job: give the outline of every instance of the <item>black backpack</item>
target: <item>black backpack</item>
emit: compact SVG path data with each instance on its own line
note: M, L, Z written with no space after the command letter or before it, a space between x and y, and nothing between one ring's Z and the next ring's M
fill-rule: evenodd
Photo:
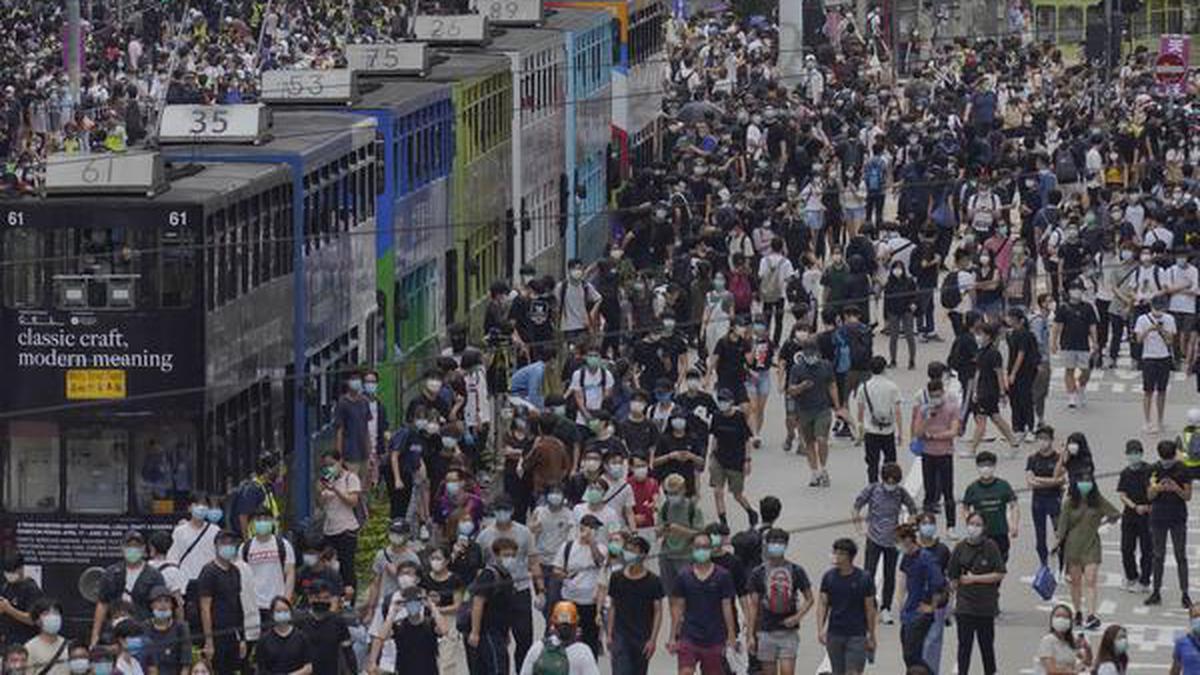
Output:
M962 293L958 283L958 271L950 271L943 278L940 288L939 296L942 307L946 309L954 309L962 302Z
M865 370L869 369L873 351L872 334L870 329L860 324L859 330L847 331L848 344L850 353L850 366L852 370Z

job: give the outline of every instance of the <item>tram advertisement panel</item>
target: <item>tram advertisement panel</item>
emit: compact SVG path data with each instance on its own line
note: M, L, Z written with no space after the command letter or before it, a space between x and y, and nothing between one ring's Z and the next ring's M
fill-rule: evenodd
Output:
M0 388L6 411L31 410L81 403L108 401L123 408L160 409L169 401L178 406L180 399L200 401L204 379L204 368L202 320L198 310L174 311L160 315L49 310L4 310L4 357L2 368L11 385Z

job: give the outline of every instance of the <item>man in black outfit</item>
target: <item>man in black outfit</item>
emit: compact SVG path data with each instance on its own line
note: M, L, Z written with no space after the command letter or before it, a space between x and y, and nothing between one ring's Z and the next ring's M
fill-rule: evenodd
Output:
M215 675L231 675L241 669L245 654L244 616L241 600L241 574L235 563L239 548L239 537L231 531L225 529L215 537L217 552L215 559L203 568L197 581L197 589L200 600L200 614L204 640L202 654L211 661Z
M3 570L3 577L0 581L0 647L23 644L39 633L29 613L30 608L43 594L35 581L24 576L24 556L13 548L4 553L0 566Z
M1007 336L1009 395L1011 408L1013 434L1023 434L1026 441L1031 440L1035 427L1033 392L1033 383L1041 360L1040 351L1035 338L1029 329L1027 320L1022 309L1013 307L1008 310L1007 321L1009 332Z
M509 661L507 639L511 606L515 594L511 572L501 564L492 563L485 566L479 571L469 589L471 606L467 625L458 625L459 631L465 635L469 671L474 675L507 675L509 671ZM493 543L492 548L495 561L515 560L518 546L514 540L500 536Z
M1190 608L1191 602L1188 592L1188 563L1186 555L1187 505L1192 495L1192 487L1188 469L1178 458L1178 448L1174 440L1161 440L1157 447L1160 460L1151 470L1148 494L1151 503L1150 518L1154 557L1153 566L1153 591L1146 599L1144 604L1150 606L1162 604L1161 590L1164 574L1166 541L1168 534L1172 541L1181 592L1181 603L1184 608Z

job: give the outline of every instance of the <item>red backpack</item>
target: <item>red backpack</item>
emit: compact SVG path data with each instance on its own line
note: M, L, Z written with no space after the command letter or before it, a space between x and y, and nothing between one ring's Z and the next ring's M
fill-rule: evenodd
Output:
M743 273L737 272L731 272L729 280L729 289L734 298L735 313L740 314L749 313L751 309L753 297L753 290L749 277Z

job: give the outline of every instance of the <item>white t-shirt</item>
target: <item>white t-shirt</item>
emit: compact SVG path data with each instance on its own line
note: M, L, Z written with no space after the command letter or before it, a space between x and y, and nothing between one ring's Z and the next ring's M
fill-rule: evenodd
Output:
M1042 665L1042 657L1050 657L1058 670L1077 668L1078 664L1075 650L1061 640L1053 634L1047 634L1042 638L1034 659L1035 663L1034 672L1038 675L1045 675L1046 671ZM1074 669L1069 672L1076 672Z
M185 577L181 567L176 563L166 560L153 560L148 563L153 567L158 570L163 577L168 590L181 596L186 592L186 586L188 581Z
M1143 240L1143 246L1148 247L1152 247L1155 243L1162 242L1169 251L1173 246L1174 233L1162 225L1158 225L1153 228L1146 231Z
M590 649L586 644L577 641L569 645L565 651L568 661L570 675L600 675L596 660ZM534 668L544 649L544 642L539 640L531 646L521 666L520 675L532 675Z
M262 542L257 536L250 539L249 543L243 545L239 553L250 566L254 580L258 609L269 609L271 600L279 595L287 596L283 566L290 565L294 567L296 562L293 548L286 538L282 540L285 558L282 565L279 559L279 546L275 535Z
M605 390L614 386L613 376L603 366L594 372L584 366L573 372L569 389L569 393L582 392L586 409L593 412L598 411L602 408ZM587 418L581 413L577 413L576 424L586 424Z
M60 636L49 642L43 640L42 636L38 635L23 643L29 655L27 660L29 664L42 664L36 667L40 670L43 665L51 662L65 638ZM68 649L64 648L53 666L49 670L47 675L70 675L68 664ZM29 672L38 672L31 668Z
M359 524L353 508L330 490L321 498L326 514L323 530L324 536L331 536L359 529ZM334 483L343 494L359 493L362 499L361 483L358 477L353 471L341 470Z
M546 505L535 507L532 522L537 524L535 538L535 548L544 561L549 560L570 537L572 533L575 520L573 512L569 508L563 507L555 510Z
M1151 359L1166 358L1171 357L1171 351L1168 343L1160 333L1151 329L1157 325L1161 326L1169 338L1176 333L1176 322L1172 315L1164 312L1158 317L1154 317L1152 313L1147 313L1140 316L1135 325L1135 333L1143 345L1142 357Z
M958 285L961 299L959 303L954 310L963 313L970 309L969 302L970 304L969 293L974 288L975 282L975 276L973 272L959 270L961 271L956 272Z
M891 263L900 262L906 270L910 268L911 257L916 247L912 241L902 236L895 236L882 243L889 267Z
M602 546L606 546L609 535L620 531L623 527L621 518L611 506L607 505L597 511L590 510L586 503L581 503L574 506L573 511L573 535L577 533L581 519L586 515L590 514L598 518L602 524L602 529L596 532L596 540Z
M610 484L603 501L617 516L620 519L624 518L627 508L632 509L635 500L632 488L626 480L622 480L618 482L609 478Z
M563 581L562 598L582 605L595 605L598 586L607 563L606 545L597 540L594 545L599 551L599 555L594 555L591 549L574 539L561 546L555 557L553 563L555 567L564 570L566 575ZM565 558L568 543L570 544L570 560Z
M1200 291L1200 273L1195 266L1189 264L1182 268L1175 266L1170 269L1171 283L1173 287L1185 285L1184 289L1173 292L1170 297L1169 311L1188 314L1194 314L1196 309L1196 293Z
M895 405L901 401L901 393L899 387L891 380L881 376L873 376L862 385L857 398L863 407L863 426L867 433L886 435L894 434L897 422L894 418ZM886 424L878 424L877 420L881 422L886 421ZM869 396L870 406L866 403Z
M790 260L781 254L771 253L759 260L758 276L760 283L760 290L767 285L768 278L773 274L777 278L780 291L780 297L786 297L786 288L788 280L796 273Z
M215 559L215 538L220 529L217 525L206 523L198 529L188 519L179 523L172 532L172 544L167 554L167 559L178 564L186 581L196 580L204 566Z

